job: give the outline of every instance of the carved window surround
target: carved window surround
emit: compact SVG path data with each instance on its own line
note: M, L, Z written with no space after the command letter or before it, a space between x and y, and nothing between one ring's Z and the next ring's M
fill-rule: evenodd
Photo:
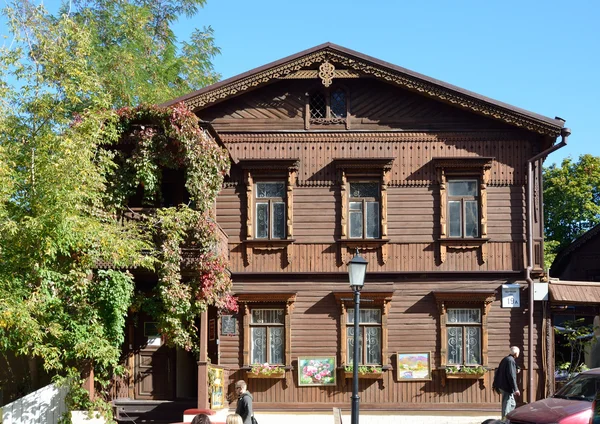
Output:
M246 240L242 241L245 248L246 260L249 265L252 261L252 251L257 250L284 250L289 264L293 258L293 244L295 240L293 236L293 189L296 184L299 165L299 159L241 159L238 164L244 170L244 180L246 187ZM286 239L254 239L254 184L257 179L280 180L286 182Z
M481 339L481 354L482 366L486 367L488 364L488 315L496 293L494 289L474 289L467 291L461 291L439 290L433 292L438 308L439 313L440 333L440 344L441 348L440 353L440 364L443 369L447 366L447 333L446 329L447 321L447 312L448 308L481 308Z
M487 238L487 185L490 179L493 157L454 157L450 158L432 158L437 174L437 180L440 192L440 237L438 241L440 262L445 262L448 249L462 250L467 249L480 249L482 261L486 263L488 255L487 242L491 239ZM480 238L459 238L449 237L447 227L447 213L448 202L447 183L449 178L475 177L479 180L479 207L480 213L479 222Z
M382 314L381 330L382 334L381 346L382 350L382 361L388 361L388 320L393 292L361 292L361 302L366 302L360 307L365 308L381 308ZM347 322L347 309L354 309L354 293L351 291L333 292L334 296L340 308L340 364L345 364L347 356L347 336L346 332ZM388 369L387 364L382 364L384 369Z
M251 367L251 336L250 332L251 310L254 307L270 307L277 306L284 307L285 315L285 369L291 369L291 316L296 298L296 293L237 293L236 295L240 309L240 313L242 321L243 335L243 368L249 370Z
M339 181L341 193L341 217L340 228L341 238L337 240L339 248L340 258L343 263L345 246L346 250L346 257L351 258L356 247L365 250L380 250L382 263L386 264L388 257L388 232L387 211L388 207L387 190L390 182L392 165L394 158L339 158L333 160L336 168L339 172ZM380 186L380 229L381 239L349 239L348 222L349 179L361 179L378 181Z

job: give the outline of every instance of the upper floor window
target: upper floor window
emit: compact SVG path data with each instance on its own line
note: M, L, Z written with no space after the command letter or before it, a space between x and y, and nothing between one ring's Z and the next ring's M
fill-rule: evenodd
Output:
M307 115L310 123L322 124L337 123L344 123L348 114L348 101L346 91L340 88L332 89L328 88L324 88L310 93L308 103L308 111Z
M449 237L459 237L463 238L474 237L479 237L480 233L479 224L480 220L479 213L479 185L477 179L454 179L448 181L448 217Z
M349 185L349 203L348 207L349 219L349 238L368 238L375 239L380 238L380 190L379 183L375 182L351 182Z
M284 355L285 349L285 316L284 309L257 309L252 309L250 326L251 328L251 363L285 364L285 359Z
M357 363L367 365L382 365L382 313L381 309L361 309L359 312L359 333L358 337L354 338L354 309L347 309L346 327L347 353L346 364L353 364L354 342L358 338L359 348L359 355Z
M440 263L445 262L448 251L471 249L480 249L480 262L486 263L488 255L488 235L487 186L490 179L493 157L447 157L433 158L433 163L437 172L437 181L439 185L439 235L438 242Z
M255 238L260 239L282 239L286 237L286 205L285 201L286 193L286 183L282 181L280 182L257 182L255 190L255 205L256 211L255 215L256 219L255 228Z

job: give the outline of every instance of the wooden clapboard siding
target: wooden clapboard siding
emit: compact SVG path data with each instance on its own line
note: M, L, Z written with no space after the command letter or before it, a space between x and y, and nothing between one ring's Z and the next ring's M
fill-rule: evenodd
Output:
M233 159L299 158L298 182L299 186L327 186L338 184L335 169L331 162L332 158L365 158L394 157L391 173L391 185L428 186L437 178L432 162L433 157L471 157L480 156L493 158L489 185L493 186L514 185L523 185L526 177L526 160L533 155L534 147L531 138L519 132L478 131L465 133L386 132L382 133L347 132L285 133L225 133L221 135Z
M484 380L448 380L442 388L442 373L439 369L439 327L437 307L431 292L441 288L445 289L468 290L472 287L498 289L498 294L491 306L488 318L488 337L489 367L494 368L506 354L510 345L522 346L524 356L528 354L526 346L528 321L526 314L516 313L510 309L502 309L500 293L504 279L487 280L475 279L458 281L429 279L389 282L377 280L363 291L388 289L394 292L389 314L389 357L384 359L384 364L394 366L396 352L431 352L433 360L432 368L433 381L397 381L395 371L385 371L383 381L360 380L359 388L362 404L369 408L386 408L408 407L427 408L426 404L486 404L499 402L499 397L490 389L494 371L487 372ZM345 380L340 370L336 375L337 383L335 387L297 387L297 358L303 356L335 356L339 367L343 359L339 355L340 332L339 321L340 308L332 294L333 291L348 290L345 283L337 282L288 281L284 279L270 282L265 281L259 285L244 283L244 290L263 291L275 290L285 292L296 289L297 295L291 318L292 334L292 365L295 370L287 372L287 381L266 379L248 379L249 389L253 394L258 411L262 405L309 403L314 407L319 404L346 403L351 390L351 380ZM234 354L239 342L238 337L226 337L221 340L221 364L235 372L230 380L245 379L245 371L235 371L240 367L239 357ZM527 388L527 369L518 376L525 396ZM541 327L541 314L535 314L534 321L536 327ZM536 336L533 343L539 351L538 340ZM534 364L537 381L538 365L537 360ZM526 304L527 299L524 295L520 300ZM240 287L237 282L234 289Z
M417 271L434 272L461 271L465 272L476 271L522 271L524 267L525 242L488 242L488 260L481 264L477 250L465 250L449 251L445 263L438 264L434 243L390 243L388 249L388 261L382 265L377 252L365 251L361 253L369 262L369 272L413 272ZM238 244L230 244L230 268L232 272L307 272L347 272L347 262L351 259L353 251L344 248L342 256L343 260L339 260L339 245L325 243L294 243L293 248L294 256L289 264L282 259L283 251L266 251L254 250L251 263L247 264L242 246Z

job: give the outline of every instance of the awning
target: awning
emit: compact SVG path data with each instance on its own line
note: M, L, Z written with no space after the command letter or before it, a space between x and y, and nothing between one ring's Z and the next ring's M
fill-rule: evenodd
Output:
M566 281L562 281L558 282L550 282L549 287L549 295L550 301L554 303L571 304L593 304L600 303L600 283L590 282Z

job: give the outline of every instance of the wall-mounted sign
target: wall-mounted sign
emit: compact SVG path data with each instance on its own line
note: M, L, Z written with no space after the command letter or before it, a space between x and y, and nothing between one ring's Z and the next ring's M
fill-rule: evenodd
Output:
M222 315L221 318L221 335L225 335L223 336L229 335L229 336L238 334L237 333L237 321L235 316L229 315Z
M521 308L520 297L520 284L502 284L502 308Z

